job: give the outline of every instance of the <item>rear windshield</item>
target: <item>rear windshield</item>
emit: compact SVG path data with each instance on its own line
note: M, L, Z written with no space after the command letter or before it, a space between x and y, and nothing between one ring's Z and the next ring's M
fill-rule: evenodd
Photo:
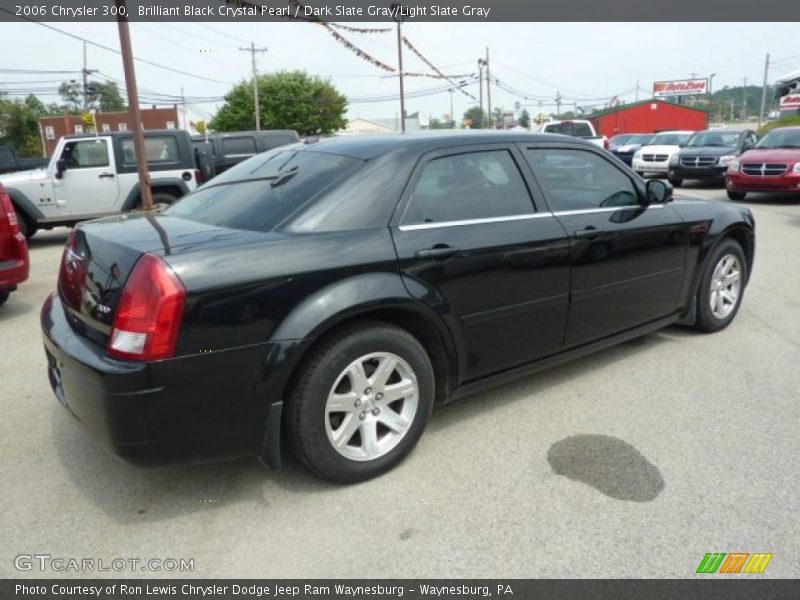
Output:
M591 137L593 134L592 130L588 123L572 122L562 122L560 123L550 124L546 125L544 131L547 133L554 133L567 135L577 137Z
M255 156L235 166L184 198L165 211L167 214L216 226L257 231L268 231L273 229L308 201L362 163L359 159L306 150L304 146L293 146L291 150L275 150Z

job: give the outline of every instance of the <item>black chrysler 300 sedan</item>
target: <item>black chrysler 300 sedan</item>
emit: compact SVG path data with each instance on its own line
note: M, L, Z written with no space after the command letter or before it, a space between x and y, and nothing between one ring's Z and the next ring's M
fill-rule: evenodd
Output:
M725 328L736 315L754 260L754 220L743 206L673 199L668 184L657 180L645 182L609 154L585 142L563 136L470 132L462 134L335 139L283 147L247 159L159 214L135 214L84 223L72 232L64 252L57 291L46 300L41 318L51 384L59 401L94 437L117 454L139 464L210 460L253 454L272 467L279 467L283 437L301 461L318 474L342 481L360 481L389 470L407 455L422 435L433 406L681 321L707 333Z

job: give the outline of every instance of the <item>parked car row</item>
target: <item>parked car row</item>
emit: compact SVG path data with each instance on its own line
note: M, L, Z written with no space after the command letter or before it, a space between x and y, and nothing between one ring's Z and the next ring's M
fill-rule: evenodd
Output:
M800 196L800 127L785 127L771 130L761 140L753 129L721 128L695 132L683 131L671 131L654 134L621 134L610 139L610 151L623 162L630 165L640 176L654 175L668 179L673 186L680 187L685 180L716 181L726 186L728 197L733 200L743 200L748 192L765 192Z

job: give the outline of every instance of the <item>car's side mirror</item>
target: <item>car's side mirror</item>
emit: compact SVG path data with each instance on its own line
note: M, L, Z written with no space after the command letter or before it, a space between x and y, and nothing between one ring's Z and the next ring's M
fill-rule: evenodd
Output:
M649 180L646 184L646 193L645 195L646 205L657 204L665 204L673 200L673 189L670 184L662 180Z
M58 159L56 162L56 170L55 177L59 179L63 178L63 174L67 169L67 164L65 159Z

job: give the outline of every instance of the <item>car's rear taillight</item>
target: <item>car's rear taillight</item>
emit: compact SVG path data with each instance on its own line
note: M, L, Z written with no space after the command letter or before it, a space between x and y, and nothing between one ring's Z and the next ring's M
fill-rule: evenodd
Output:
M78 231L73 229L68 238L63 252L58 281L58 291L65 304L77 310L81 303L81 291L85 283L86 271L84 257L78 249Z
M177 276L161 257L151 254L144 254L137 262L124 287L116 312L108 344L108 354L117 358L150 361L173 357L183 315L186 290Z
M603 142L604 148L605 150L609 150L610 148L610 140L606 137L604 137Z
M199 185L205 182L205 178L203 173L201 170L197 169L194 171L195 175L195 180L198 185Z
M11 236L20 234L19 223L14 207L9 195L3 190L0 194L0 202L1 204L0 209L5 213L10 229Z

